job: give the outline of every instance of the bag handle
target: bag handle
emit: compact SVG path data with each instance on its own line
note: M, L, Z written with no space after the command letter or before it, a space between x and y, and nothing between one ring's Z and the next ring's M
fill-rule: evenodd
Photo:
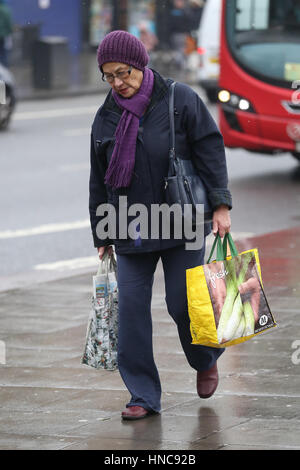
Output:
M110 256L107 251L105 251L101 261L100 262L98 270L97 275L108 275L109 272L116 271L117 267L116 257L113 251Z
M227 244L229 244L231 255L233 257L238 256L238 251L235 245L231 235L230 233L226 233L223 240L223 244L222 242L219 233L217 233L213 244L211 250L207 263L208 265L210 262L212 257L215 250L217 244L217 252L216 261L223 261L226 259L227 255Z
M98 270L97 275L108 275L109 261L109 256L107 251L105 251L103 256L100 262Z
M215 237L214 243L213 243L209 257L206 264L209 264L210 262L216 247L217 244L217 252L216 261L223 261L224 259L224 251L220 235L217 232L217 234Z
M227 246L229 243L230 252L232 257L238 256L238 251L230 233L226 233L223 240L223 247L224 259L226 259L227 253Z
M170 158L172 155L174 159L175 155L175 131L174 110L174 99L176 82L175 81L170 85L169 94L169 109L170 129Z
M109 259L109 270L110 272L118 270L117 269L117 264L116 257L114 251L113 251L110 256Z
M168 177L171 177L177 174L174 168L174 163L176 160L176 152L175 148L176 144L175 133L174 108L174 100L175 88L176 82L175 81L170 85L169 90L169 110L170 132L170 139L169 158L169 162Z

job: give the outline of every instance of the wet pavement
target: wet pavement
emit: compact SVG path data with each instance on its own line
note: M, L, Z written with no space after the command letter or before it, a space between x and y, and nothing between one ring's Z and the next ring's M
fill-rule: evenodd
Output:
M17 96L19 100L43 99L85 95L89 94L106 93L108 88L107 83L103 82L98 67L96 57L96 51L88 50L76 55L70 55L68 60L64 69L59 71L59 75L67 78L52 80L48 88L37 88L34 83L33 76L33 66L31 61L20 61L13 64L10 69L14 76L16 82ZM150 66L158 70L162 75L171 77L177 80L184 81L187 83L192 84L197 82L195 69L191 70L180 71L172 65L167 65L158 53L156 58ZM67 86L59 86L59 82L67 82Z
M96 56L96 52L89 51L78 55L71 55L65 69L60 71L60 75L68 77L68 86L59 86L59 80L53 81L49 88L38 88L34 85L33 74L33 66L31 61L25 61L13 64L10 69L14 76L16 83L17 95L19 100L45 99L80 95L87 94L93 94L107 91L107 85L102 81L101 76L97 67ZM67 81L64 78L63 82Z
M238 243L240 249L259 248L265 291L273 314L280 326L240 345L228 348L219 361L220 384L214 396L202 401L196 394L196 373L189 366L182 352L174 323L167 313L164 298L164 284L161 264L157 269L153 292L154 352L162 383L162 414L139 421L121 422L120 413L129 398L118 372L97 371L80 363L90 305L92 273L67 278L0 293L0 344L6 348L6 364L0 365L0 449L60 450L191 450L251 450L300 449L300 227L243 240Z

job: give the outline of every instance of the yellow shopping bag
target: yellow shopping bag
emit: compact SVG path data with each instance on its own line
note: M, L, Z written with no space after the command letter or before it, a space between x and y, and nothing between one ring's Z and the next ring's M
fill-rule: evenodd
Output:
M192 339L192 344L197 344L215 347L225 347L241 343L270 328L275 327L276 323L270 309L263 289L260 264L257 249L248 250L239 254L230 234L225 234L223 245L219 235L216 236L207 264L186 270L188 308L190 320L190 327ZM211 258L217 245L217 252L216 261L210 263ZM229 244L231 256L227 256L227 244Z

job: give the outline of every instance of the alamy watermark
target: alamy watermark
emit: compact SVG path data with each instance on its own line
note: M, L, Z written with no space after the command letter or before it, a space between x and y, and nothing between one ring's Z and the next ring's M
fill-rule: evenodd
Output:
M6 363L6 346L5 342L0 340L0 365L5 365Z
M174 239L184 239L190 241L185 244L187 250L196 250L202 248L204 240L204 204L198 204L194 206L191 204L184 204L184 211L179 203L169 205L165 203L159 204L151 204L150 209L143 204L139 203L132 204L128 206L127 201L127 196L119 196L119 203L118 220L115 205L108 203L100 204L97 209L96 215L101 216L101 220L97 223L96 232L98 238L102 240L109 239L115 239L124 240L129 238L133 240L144 240L148 239L157 240L160 238L165 240ZM135 217L128 223L128 218Z
M292 353L291 360L294 365L299 365L300 363L300 340L296 340L292 342L291 348L296 350Z

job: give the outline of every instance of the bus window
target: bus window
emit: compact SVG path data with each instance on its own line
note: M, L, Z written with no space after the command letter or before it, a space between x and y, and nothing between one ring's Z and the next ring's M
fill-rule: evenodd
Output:
M256 2L246 2L242 0L237 0L236 30L238 31L256 29L266 29L268 26L268 18L269 4L269 0L260 0Z
M232 8L227 8L227 22L229 46L236 60L259 78L274 83L290 88L292 81L300 78L300 0L231 0Z

